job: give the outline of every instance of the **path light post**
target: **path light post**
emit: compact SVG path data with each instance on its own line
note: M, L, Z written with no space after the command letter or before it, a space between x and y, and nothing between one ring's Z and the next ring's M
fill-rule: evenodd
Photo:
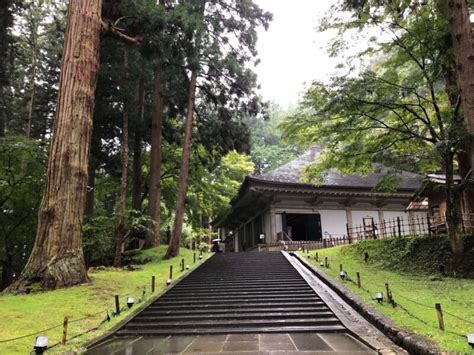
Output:
M120 310L119 295L115 295L115 301L116 315L120 315Z
M37 336L35 339L34 350L36 355L37 354L41 354L45 352L48 346L48 337L46 336Z
M382 303L383 299L383 293L381 292L377 292L375 295L375 299L376 299L378 303Z
M435 308L437 312L438 321L440 330L444 331L445 329L444 319L441 305L440 303L436 303L435 306Z
M392 304L393 306L394 304L392 293L391 291L388 283L385 283L386 292L387 296L387 302Z
M61 343L62 345L66 345L67 337L68 321L68 317L66 317L64 318L63 327L63 334Z
M467 334L467 341L470 346L474 349L474 332L472 333Z

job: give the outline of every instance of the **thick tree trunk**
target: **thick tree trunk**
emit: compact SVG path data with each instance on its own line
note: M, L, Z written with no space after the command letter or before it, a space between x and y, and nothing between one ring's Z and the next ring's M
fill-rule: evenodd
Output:
M8 118L6 110L7 106L6 99L9 81L9 63L11 62L10 53L10 41L11 43L10 29L13 23L13 15L11 9L11 0L2 0L0 3L0 53L2 54L0 57L0 137L4 137L6 133L6 129Z
M30 96L28 104L27 120L26 135L27 137L31 137L32 119L33 112L34 102L36 91L36 87L35 83L36 79L37 61L37 52L36 54L37 49L33 48L32 62L31 75L30 79L31 83L31 87Z
M151 150L150 167L149 190L149 201L148 210L151 221L151 224L146 239L145 248L155 247L160 245L160 211L161 189L161 167L162 145L162 129L163 107L162 77L163 63L159 60L155 68L155 74L154 96L153 101L154 105L152 118L151 137Z
M145 103L145 86L144 77L142 73L139 81L138 90L138 116L135 125L134 135L133 158L132 194L132 209L141 211L142 207L142 202L141 198L142 192L142 125L144 119Z
M90 158L89 156L88 177L87 185L86 200L84 216L87 220L93 217L95 208L95 183L97 164L97 159L93 152L95 150L91 146Z
M125 230L125 221L124 217L126 209L127 186L128 172L128 155L129 151L128 144L128 129L129 121L127 107L124 106L122 135L121 150L121 158L122 170L120 184L119 202L117 210L118 219L117 220L115 235L115 245L114 266L120 266L121 262L122 244L124 240Z
M458 103L460 93L458 85L455 71L449 67L443 67L445 86L445 90L448 95L449 100L452 110L455 110ZM457 158L460 176L464 178L469 174L471 168L469 140L467 138L463 140L461 150L457 153ZM467 186L462 190L463 200L463 204L465 213L474 213L474 192L473 187ZM459 127L459 131L463 131L463 127ZM456 121L459 118L455 117Z
M185 202L188 186L189 165L191 153L192 134L193 124L193 119L195 100L197 75L197 71L193 69L189 86L188 99L183 147L179 183L173 232L165 258L169 258L177 256L179 252L184 217L185 207Z
M448 14L455 58L456 59L457 77L458 86L461 93L461 100L463 108L465 121L470 138L464 143L464 152L460 160L460 172L466 174L474 167L474 143L473 139L474 135L474 43L469 16L469 12L468 5L466 0L448 0ZM469 195L465 197L470 214L473 212L474 204L474 190L469 186L465 193Z
M453 164L454 158L451 152L447 152L445 155L446 190L446 223L452 251L453 255L455 269L458 270L462 264L464 253L464 244L462 238L462 222L463 224L461 208L462 195L454 183L454 168Z
M46 185L40 210L37 233L32 253L19 281L12 285L11 290L20 290L26 285L32 282L39 282L43 288L50 289L74 285L88 281L82 247L82 228L87 181L89 150L92 128L92 119L95 102L95 91L99 61L101 18L101 0L70 0L68 10L68 21L65 38L58 97L51 149L49 156Z
M12 270L13 260L11 256L8 253L5 255L5 259L1 262L2 268L2 273L0 283L0 291L1 291L11 284L12 280L13 271Z
M125 220L126 202L127 192L128 170L129 142L129 127L128 104L125 98L123 109L123 123L122 130L121 153L121 167L122 167L120 184L119 201L117 211L116 210L117 218L115 233L115 245L114 266L121 266L122 245L124 241L125 231ZM124 66L127 73L128 67L128 58L126 50L124 53ZM129 75L125 75L127 80Z

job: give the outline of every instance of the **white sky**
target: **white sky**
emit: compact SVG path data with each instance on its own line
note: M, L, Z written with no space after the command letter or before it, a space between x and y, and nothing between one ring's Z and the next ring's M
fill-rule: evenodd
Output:
M292 104L296 103L306 87L315 79L323 79L333 72L337 62L334 58L329 58L325 51L326 43L331 39L331 35L327 33L318 33L315 28L318 20L336 0L254 0L264 10L272 12L274 17L267 32L260 30L257 46L261 62L255 69L258 75L258 81L262 88L261 93L264 99L272 101L285 108Z

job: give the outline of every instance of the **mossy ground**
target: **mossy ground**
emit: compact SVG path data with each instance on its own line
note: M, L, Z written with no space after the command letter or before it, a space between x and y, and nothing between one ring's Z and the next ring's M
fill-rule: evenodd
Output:
M193 269L193 251L184 248L180 248L180 256L169 260L163 260L167 246L144 251L139 257L150 261L145 264L136 266L138 269L133 271L111 268L90 273L90 283L69 288L51 291L34 293L27 295L0 295L0 354L28 354L32 349L35 336L30 336L23 339L5 343L1 341L33 333L61 324L58 328L43 333L49 337L49 346L60 342L62 335L62 323L65 316L69 317L68 339L95 327L106 318L106 309L111 314L115 308L114 295L120 295L121 306L125 306L126 296L133 296L137 300L142 297L144 288L146 292L143 300L151 299L151 276L155 275L156 283L155 295L166 287L166 280L169 275L169 266L173 265L173 281L187 272L180 272L180 265L182 257ZM122 312L120 316L112 318L110 322L105 322L99 329L69 341L66 346L56 346L47 353L58 353L67 349L79 350L81 344L94 338L103 333L131 313L133 309ZM75 322L73 321L89 316L89 318ZM209 256L205 253L203 260ZM200 263L197 256L196 265Z
M396 325L431 340L442 350L463 353L474 353L467 343L466 334L474 332L474 279L449 277L439 271L450 260L449 243L444 237L408 238L390 239L360 242L354 245L318 250L319 261L328 258L329 268L321 267L319 262L315 260L315 251L311 251L309 260L319 269L341 284L360 296L364 301L392 319ZM379 304L374 299L375 292L385 292L385 283L389 283L394 299L398 306L394 307L386 303ZM444 312L446 331L439 330L434 303L440 303ZM339 277L340 263L352 281L342 281ZM362 288L356 286L356 272L360 272ZM472 252L468 245L466 263L470 265ZM369 253L369 263L364 263L364 251ZM447 313L457 316L464 320L452 316ZM469 240L466 244L471 245Z

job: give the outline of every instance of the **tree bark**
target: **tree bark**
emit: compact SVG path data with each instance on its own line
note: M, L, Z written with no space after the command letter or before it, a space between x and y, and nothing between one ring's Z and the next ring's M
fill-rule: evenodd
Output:
M454 183L454 168L453 164L454 158L452 152L445 152L445 164L446 184L445 188L446 198L446 223L454 261L454 268L459 271L462 264L464 253L464 244L462 238L462 217L461 208L462 194L459 189Z
M460 158L460 172L465 176L474 166L474 144L473 140L474 132L474 43L469 16L469 12L468 5L466 0L448 0L448 15L455 59L456 60L457 82L460 91L465 120L469 137L463 144L464 151ZM466 204L471 214L474 210L474 192L472 187L468 186L465 193Z
M133 158L132 194L132 209L141 211L142 207L141 195L142 193L142 125L144 119L145 105L145 82L143 72L139 79L138 92L138 116L135 125L134 135Z
M148 210L151 221L151 224L146 239L145 244L145 248L156 247L160 245L160 211L161 189L161 167L162 145L162 129L163 107L162 76L163 64L160 59L155 67L154 79L155 83L154 88L153 109L151 133L151 149L150 168Z
M33 114L33 106L35 101L36 89L36 83L35 85L36 77L36 72L38 52L38 23L35 17L33 15L31 26L31 44L33 53L31 57L31 74L30 79L31 85L30 98L28 101L28 109L26 121L26 135L28 138L31 137L31 129Z
M88 281L82 247L82 227L86 194L89 150L92 128L92 120L95 103L95 90L99 65L101 18L101 0L70 0L68 8L68 21L66 31L59 87L59 93L47 174L46 185L39 213L39 222L34 246L28 262L24 269L20 278L9 290L20 291L31 282L39 282L44 289L51 289L70 286Z
M449 66L443 66L445 90L448 95L451 108L454 112L459 101L460 94L455 71ZM457 158L459 169L459 174L464 178L470 173L470 164L469 143L468 139L463 139L461 143L461 148L457 154ZM464 211L466 213L474 213L474 191L470 186L466 186L462 191ZM458 124L458 117L454 117L455 123L463 126L461 121ZM464 127L460 127L458 131L462 131Z
M126 202L127 192L128 170L129 142L129 125L128 104L127 99L124 99L123 108L123 122L122 131L121 154L121 165L122 167L120 184L119 201L118 207L116 212L117 216L117 219L115 231L115 245L114 266L121 266L122 245L124 241L124 237L126 232L125 223ZM128 57L126 49L124 55L124 65L127 74L128 71ZM128 75L124 74L127 81L128 79Z
M34 102L36 91L36 87L35 83L36 79L37 59L36 47L34 48L33 49L32 61L31 76L30 78L31 82L31 87L30 96L28 104L27 120L26 135L28 138L31 137L32 119ZM36 38L36 35L34 35L34 38Z
M84 216L87 220L93 217L95 208L95 183L97 163L97 159L94 154L94 149L95 148L91 147L90 158L89 156L88 177L85 208Z
M169 258L177 256L179 252L184 216L185 208L185 202L188 186L189 165L191 153L192 134L193 124L193 117L195 102L197 75L197 70L193 70L191 76L189 88L187 108L184 139L183 144L183 150L181 164L179 183L173 232L172 236L165 258Z

